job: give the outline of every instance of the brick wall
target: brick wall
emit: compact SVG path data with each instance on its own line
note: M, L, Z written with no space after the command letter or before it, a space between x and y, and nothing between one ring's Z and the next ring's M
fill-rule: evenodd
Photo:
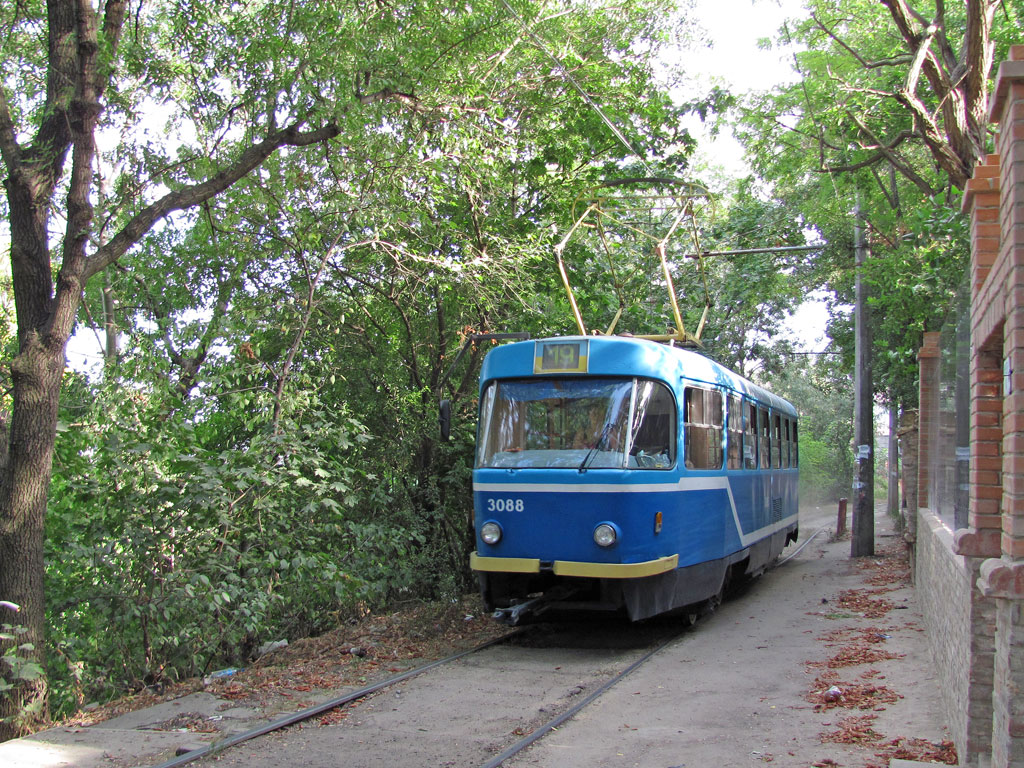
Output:
M1024 46L1012 46L1009 60L1001 64L988 117L999 126L997 152L978 165L965 190L964 209L970 215L972 246L970 452L968 527L952 533L929 509L927 468L917 470L921 497L915 559L916 579L962 767L1024 768ZM922 425L928 424L933 374L929 339L920 356Z

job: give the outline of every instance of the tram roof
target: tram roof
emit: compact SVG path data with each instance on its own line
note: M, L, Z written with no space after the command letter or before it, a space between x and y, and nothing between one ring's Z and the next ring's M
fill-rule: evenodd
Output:
M633 376L661 379L674 386L681 380L714 386L746 395L778 410L794 415L798 412L791 403L743 377L693 349L631 337L609 336L565 336L523 341L501 345L489 351L483 363L480 381L481 390L492 379L560 375L581 375L573 372L536 372L535 366L542 344L586 342L586 375Z

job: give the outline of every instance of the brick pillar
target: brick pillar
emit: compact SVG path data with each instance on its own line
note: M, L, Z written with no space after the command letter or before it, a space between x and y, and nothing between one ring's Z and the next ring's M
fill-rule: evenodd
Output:
M955 531L954 551L964 557L964 567L976 582L986 559L999 555L1000 509L1002 490L1002 394L1001 383L1002 331L1001 312L979 311L978 307L989 307L992 286L985 283L1000 252L1000 156L991 154L977 167L965 190L963 209L971 218L971 338L973 351L970 362L970 436L968 528ZM996 660L995 645L996 604L993 599L973 589L967 609L970 631L966 712L966 742L956 744L962 765L989 766L993 738L993 696Z
M990 120L1001 125L998 143L1000 162L1000 246L991 277L1002 303L1000 307L992 294L991 309L983 307L979 310L991 316L1001 314L1002 407L1000 555L993 555L982 564L977 585L982 593L995 601L996 611L991 768L1021 768L1024 764L1024 46L1013 46L1010 60L1001 64L990 110ZM995 350L993 337L986 349L990 357ZM989 522L982 515L977 522Z
M940 350L939 346L940 332L925 332L923 336L923 345L918 354L919 367L918 468L917 492L919 509L930 509L931 489L930 479L933 469L933 458L936 454L935 450L939 435ZM910 541L916 540L915 531L910 531L908 537ZM916 519L914 525L916 532Z
M998 256L1000 245L999 205L1000 201L1000 155L990 155L975 169L974 176L967 182L962 209L971 216L971 300L972 308L971 341L975 351L970 362L970 478L968 529L957 531L954 551L964 556L976 558L998 557L1000 553L1002 470L1002 312L978 311L979 307L988 306L992 287L984 284Z

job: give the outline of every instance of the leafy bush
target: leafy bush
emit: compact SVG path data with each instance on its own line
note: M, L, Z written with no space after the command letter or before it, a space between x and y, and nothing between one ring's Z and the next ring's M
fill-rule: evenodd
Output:
M0 695L6 696L20 681L39 681L44 671L40 665L31 660L30 654L34 649L34 644L25 641L26 627L4 621L0 626L0 686ZM37 697L30 704L24 705L6 721L14 720L16 726L21 726L21 721L33 719L39 715L45 703L45 698ZM0 600L0 608L18 610L16 605Z
M87 696L101 696L207 672L222 665L244 663L265 640L300 636L329 627L341 618L382 605L390 596L412 588L417 578L408 554L424 536L391 502L375 475L362 468L361 448L371 439L364 426L337 407L328 412L309 392L289 403L277 433L266 427L267 404L256 390L192 406L140 396L100 398L93 422L62 431L48 522L48 592L52 646L50 668L55 711L68 710L80 704L79 674Z

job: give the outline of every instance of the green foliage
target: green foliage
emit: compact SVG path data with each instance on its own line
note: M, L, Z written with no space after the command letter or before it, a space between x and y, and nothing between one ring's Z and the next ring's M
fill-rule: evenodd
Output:
M102 120L119 143L98 159L103 179L94 242L102 242L167 190L185 190L225 169L281 125L337 127L338 139L318 147L277 152L226 191L155 226L105 277L118 303L113 318L127 347L99 381L67 377L47 523L50 673L59 712L95 697L242 662L264 640L303 635L400 598L450 595L472 586L465 559L472 540L470 480L479 349L443 385L442 376L468 331L527 330L540 334L571 330L571 317L556 277L551 248L579 191L608 177L637 174L637 149L660 172L682 174L693 145L678 121L683 111L715 104L675 105L655 74L658 48L681 22L661 0L634 0L614 6L557 2L515 3L533 38L499 1L454 8L445 3L260 2L237 5L194 1L143 5L118 50ZM45 75L32 25L14 20L3 50L25 81L23 108L35 107ZM577 84L599 99L636 149L623 146L553 67L541 45L556 52ZM455 439L444 445L437 440L436 401L443 393L456 402ZM83 321L97 328L104 312L96 282L86 287ZM608 305L609 291L597 273L581 282L590 303ZM640 275L632 289L642 295L649 277Z
M797 46L798 83L752 97L739 114L738 128L756 172L774 198L815 230L827 246L812 264L818 282L832 292L833 316L829 331L844 368L853 370L853 336L850 318L854 282L853 211L858 207L865 217L870 253L864 270L873 318L875 389L881 400L912 408L916 405L916 357L924 331L939 329L967 270L968 240L965 221L958 211L964 163L968 170L989 140L976 115L984 110L984 87L991 74L981 46L967 47L966 5L937 7L909 20L912 28L934 13L939 20L926 47L924 35L917 42L937 57L939 68L950 67L973 51L976 56L963 65L977 79L951 78L956 93L936 92L935 81L924 75L910 76L916 60L888 9L897 5L845 0L840 3L809 3L807 18L789 23L778 34L779 43ZM1017 3L996 12L990 38L1000 52L1012 37ZM954 121L952 104L967 105L968 117ZM992 11L992 2L972 6Z
M377 478L361 469L360 453L370 439L364 427L336 405L328 408L308 391L289 401L278 432L268 429L266 393L246 386L246 375L226 372L215 397L176 403L155 389L125 399L101 390L91 416L60 434L59 462L48 525L51 638L62 658L84 667L85 686L94 695L206 672L220 664L244 663L259 643L282 636L299 637L352 614L378 607L411 587L415 576L405 556L422 533L393 515L382 517L389 501L377 488ZM66 670L51 669L54 679L66 678Z
M5 622L0 624L0 648L3 652L0 656L0 696L7 696L19 682L38 682L44 675L44 669L33 660L34 644L24 640L29 631L21 625ZM38 717L45 705L45 698L36 697L29 702L24 703L14 712L5 719L19 729L26 723ZM6 610L11 604L0 602L0 610Z

